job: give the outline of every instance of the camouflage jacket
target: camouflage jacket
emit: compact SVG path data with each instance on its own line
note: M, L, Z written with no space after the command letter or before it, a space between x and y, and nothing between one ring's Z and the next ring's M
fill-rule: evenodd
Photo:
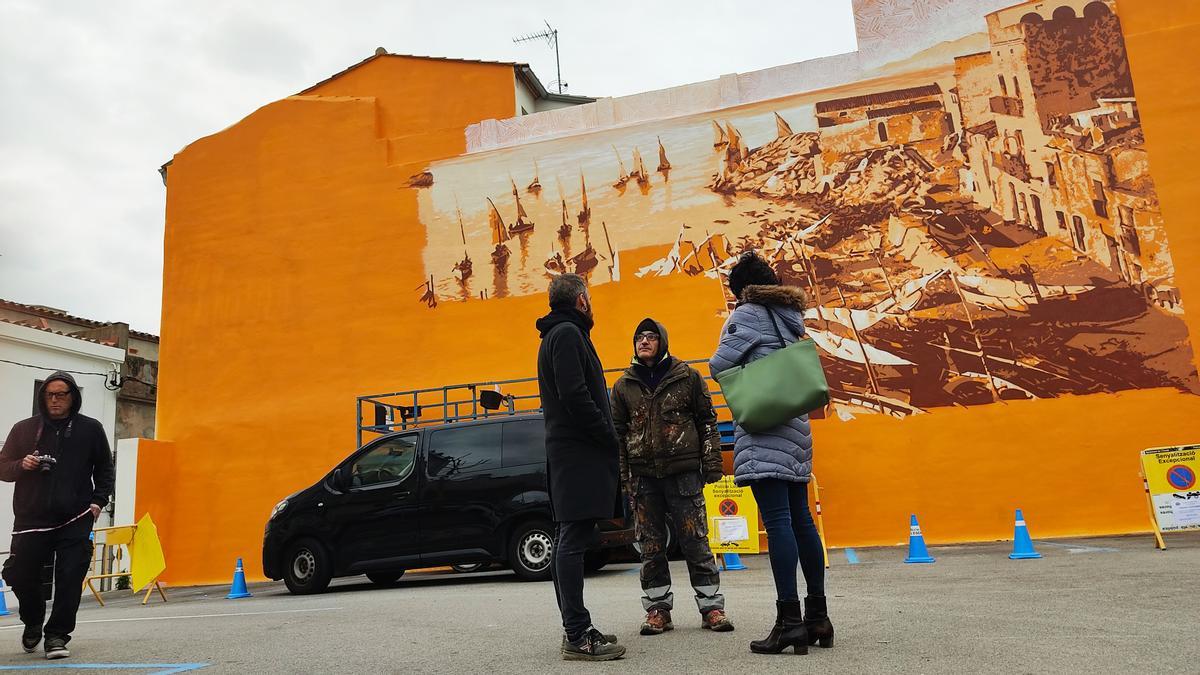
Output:
M674 363L654 391L650 391L631 366L614 385L611 398L614 424L619 439L621 475L665 477L687 471L718 472L722 471L721 444L716 415L709 391L700 373L679 359L670 356Z

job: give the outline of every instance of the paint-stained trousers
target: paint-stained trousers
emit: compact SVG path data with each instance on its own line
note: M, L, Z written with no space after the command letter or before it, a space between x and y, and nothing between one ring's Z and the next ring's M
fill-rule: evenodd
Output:
M681 551L687 563L691 583L700 613L724 608L724 597L719 592L719 569L708 542L708 531L703 492L704 479L697 470L661 478L634 476L632 482L637 537L641 548L642 568L640 577L643 591L642 603L645 610L673 608L674 597L668 559L668 515L673 523Z
M87 574L93 551L89 535L94 520L89 515L63 527L46 532L34 532L12 536L10 557L3 563L3 577L18 599L20 620L27 626L43 627L46 611L46 598L43 592L43 568L53 560L54 590L53 610L44 626L44 633L47 638L61 638L68 642L76 625L76 617L81 600L83 582Z

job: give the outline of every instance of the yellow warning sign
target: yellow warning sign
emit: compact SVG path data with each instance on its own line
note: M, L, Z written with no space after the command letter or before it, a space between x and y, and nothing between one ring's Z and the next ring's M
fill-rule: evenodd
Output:
M705 486L704 492L709 530L709 542L714 553L759 553L759 518L757 505L753 498L750 488L735 486L732 476L724 476L720 481Z
M1147 449L1141 452L1142 471L1153 517L1160 532L1172 532L1185 530L1200 529L1200 463L1197 456L1200 445L1190 445Z

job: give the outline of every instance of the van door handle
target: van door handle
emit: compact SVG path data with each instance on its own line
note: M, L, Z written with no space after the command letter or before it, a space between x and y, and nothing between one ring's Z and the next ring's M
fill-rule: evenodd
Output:
M411 491L402 491L404 492L399 492L395 494L395 499L400 500L405 499L411 496Z

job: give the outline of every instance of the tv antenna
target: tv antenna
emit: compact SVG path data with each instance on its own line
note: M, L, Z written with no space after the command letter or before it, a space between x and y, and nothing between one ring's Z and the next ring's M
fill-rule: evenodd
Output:
M556 68L557 80L550 85L557 87L557 93L562 94L564 89L570 85L562 81L558 42L558 31L551 26L548 21L544 21L546 26L546 30L521 36L513 39L513 43L523 43L538 40L543 40L554 49L556 60Z

